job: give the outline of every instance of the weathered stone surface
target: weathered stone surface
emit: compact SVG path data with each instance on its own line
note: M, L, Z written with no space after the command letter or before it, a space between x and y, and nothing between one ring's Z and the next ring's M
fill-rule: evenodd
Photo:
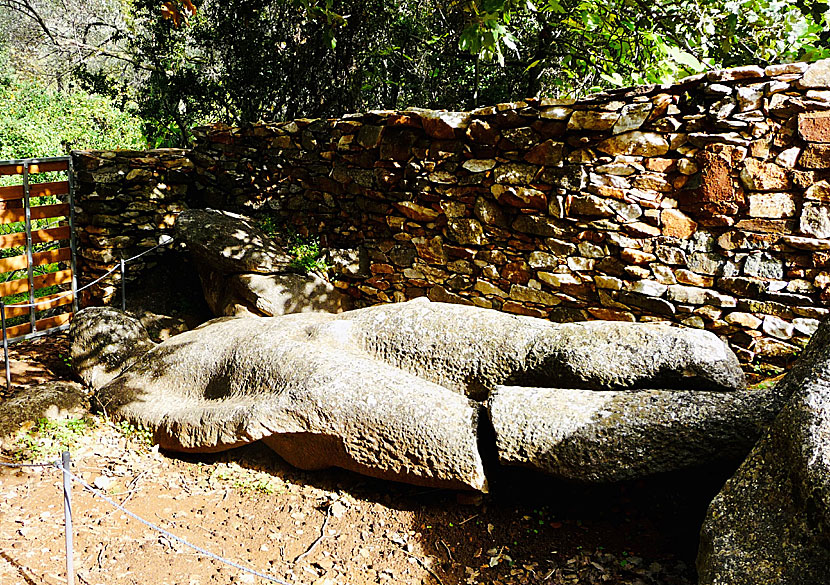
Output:
M754 390L729 393L699 391L641 390L617 392L547 388L503 387L497 389L488 402L488 412L495 431L499 459L502 464L530 467L564 479L588 482L609 482L635 479L654 474L723 461L733 461L746 455L785 403L781 395L771 390Z
M441 236L436 236L429 239L421 237L413 238L412 242L415 246L419 257L429 264L446 264L447 260L447 256Z
M604 199L593 195L573 195L568 197L568 214L605 217L609 217L615 215Z
M632 323L578 323L562 325L478 308L422 300L374 307L336 315L319 313L290 315L274 318L222 318L170 339L150 350L98 392L111 415L152 428L156 442L171 450L206 452L223 450L261 439L291 463L310 470L336 465L372 476L425 485L487 490L477 446L478 407L463 394L484 397L500 383L565 383L598 388L627 388L662 383L729 390L743 389L744 381L735 356L711 333Z
M764 76L764 69L754 65L744 66L726 69L711 71L706 74L707 80L711 82L717 82L758 78Z
M433 138L440 139L451 139L455 137L456 130L463 131L469 126L471 117L468 112L452 112L444 110L423 110L419 109L414 111L421 120L424 129L427 134Z
M744 274L751 277L756 277L764 279L781 280L784 276L784 265L783 261L765 253L752 253L745 259L743 270Z
M217 320L163 343L100 392L118 416L153 428L159 445L173 450L211 452L262 439L290 463L306 469L339 466L372 476L425 485L487 490L476 443L477 407L463 396L371 358L348 341L351 326L326 314L303 314L270 319L245 318Z
M562 161L564 144L561 142L555 142L552 140L548 140L535 146L524 156L524 160L531 163L543 166L548 166L559 165Z
M662 299L645 296L634 293L624 291L619 294L619 300L622 305L621 308L636 307L650 313L663 316L673 316L676 311L675 306L671 303Z
M448 234L449 238L462 245L481 245L487 242L482 225L476 219L450 219L447 224Z
M798 132L805 141L830 143L830 112L820 112L818 113L801 113L798 117Z
M483 223L489 225L493 225L501 227L507 227L507 221L505 215L499 206L484 197L479 197L475 200L474 209L475 216Z
M749 195L749 213L751 217L768 218L774 218L795 217L798 205L795 196L790 193L755 193Z
M803 88L826 88L830 87L830 59L823 59L810 64L803 76L797 83L798 87Z
M747 189L757 191L780 191L787 190L790 186L790 181L788 176L786 170L772 163L765 163L753 158L749 158L744 162L744 166L741 172L740 177L743 184Z
M631 104L627 105L621 110L619 119L614 125L612 130L613 134L619 134L640 128L647 119L653 108L652 102L645 102L643 103Z
M520 163L506 163L496 167L493 172L494 182L511 185L526 185L531 182L538 171L538 167L532 165Z
M709 204L711 212L722 213L734 212L733 207L743 202L743 197L734 187L732 177L732 170L735 163L732 153L717 149L710 145L696 155L700 172L700 184L695 192L699 199L696 205L691 206L690 211L694 212Z
M13 436L25 422L36 422L42 418L56 420L70 416L82 414L88 411L89 405L89 398L80 384L75 382L57 381L28 387L0 402L0 446L3 446L4 439Z
M701 274L710 275L720 275L726 262L725 258L715 253L701 252L696 252L688 256L687 264L690 270Z
M301 312L319 312L338 313L351 307L350 301L328 281L316 274L295 274L291 273L266 275L253 273L228 275L203 272L201 276L205 300L215 316L240 316L251 315L268 317Z
M201 265L215 271L228 274L245 272L272 273L290 270L291 257L248 218L234 213L209 209L190 209L179 214L175 222L176 237L186 244L188 250Z
M669 149L669 143L662 135L650 132L633 131L610 137L599 144L596 149L613 156L620 155L647 156L661 156L667 153Z
M88 386L96 390L100 388L117 376L145 353L155 346L145 328L139 320L117 309L106 307L91 307L82 310L75 314L69 331L71 360L73 372Z
M628 290L637 293L652 297L659 297L666 293L667 286L656 281L642 279L629 284Z
M472 159L465 161L462 165L463 168L471 172L476 173L484 172L493 169L497 164L495 160L491 159Z
M830 203L830 181L825 180L814 183L808 188L804 194L805 198Z
M694 234L697 229L698 224L681 211L676 209L666 209L661 212L662 231L663 235L683 239L689 238Z
M826 538L830 527L830 457L827 447L830 428L830 325L826 322L821 325L797 363L775 387L775 392L790 399L766 436L758 442L746 460L709 506L702 530L697 565L701 585L729 584L738 585L764 583L812 584L826 581L830 558L830 544Z
M780 318L770 315L766 315L763 320L762 329L766 334L779 339L788 340L792 338L794 333L794 328L792 324Z
M810 143L803 150L799 159L799 165L804 168L809 169L826 169L830 168L830 144L820 143Z
M617 112L609 112L586 110L578 110L573 112L568 122L568 130L581 130L602 131L612 128L621 115Z
M830 206L812 201L805 201L803 206L799 224L799 230L804 235L820 239L830 238Z
M498 202L503 205L529 209L546 210L548 206L545 193L536 189L517 186L507 186L498 184L494 184L491 188L491 192Z
M628 388L646 384L651 387L688 387L735 390L744 387L744 377L733 354L717 337L708 332L682 330L661 325L596 322L553 324L543 320L513 317L493 311L413 301L393 308L382 306L341 314L357 324L359 331L367 331L360 345L376 355L393 356L396 365L442 385L479 396L482 388L489 390L505 382L528 385L538 384L590 388Z
M407 201L396 203L393 205L404 215L410 219L421 222L427 222L432 221L441 215L440 212L428 207Z
M727 323L749 329L758 329L761 325L763 321L751 313L747 313L735 311L725 316L724 319Z

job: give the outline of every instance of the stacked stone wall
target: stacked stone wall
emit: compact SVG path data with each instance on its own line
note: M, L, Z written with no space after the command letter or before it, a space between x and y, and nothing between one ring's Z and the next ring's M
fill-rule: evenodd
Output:
M76 191L76 227L78 238L78 264L81 285L91 282L120 263L121 258L128 258L157 246L162 235L171 235L176 216L188 206L188 192L193 180L195 166L189 158L189 151L181 149L160 149L148 151L119 150L115 151L83 151L73 153ZM120 284L120 271L116 271L97 286L88 290L82 298L83 304L97 304L101 301L108 302L115 298ZM126 266L127 281L139 279L147 268L152 268L165 248L147 254Z
M434 300L465 303L555 320L605 319L672 322L711 330L727 338L746 365L785 364L798 353L830 305L830 59L816 63L750 67L712 72L668 86L648 86L594 95L581 100L534 99L463 112L427 111L375 111L334 120L306 120L232 128L217 126L197 130L188 200L194 205L272 216L302 234L318 235L335 253L336 284L363 304L402 301L425 295ZM163 168L153 180L166 180Z

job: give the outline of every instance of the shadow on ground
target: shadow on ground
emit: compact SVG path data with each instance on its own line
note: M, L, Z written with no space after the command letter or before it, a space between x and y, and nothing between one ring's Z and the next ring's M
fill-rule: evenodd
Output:
M290 466L261 443L254 444L214 455L167 453L169 457L192 463L234 462L243 467L275 474L287 482L348 495L352 498L409 514L410 524L408 534L398 534L400 547L428 572L423 581L447 585L457 583L620 583L682 585L696 583L694 564L698 543L698 534L707 505L740 462L661 475L644 480L595 486L563 482L529 470L490 465L491 493L485 495L441 489L431 489L373 479L338 469L306 473ZM383 531L383 522L369 515L363 519L368 532Z

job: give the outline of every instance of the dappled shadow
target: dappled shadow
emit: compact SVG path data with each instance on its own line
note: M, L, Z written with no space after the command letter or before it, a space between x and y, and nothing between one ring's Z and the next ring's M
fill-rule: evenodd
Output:
M187 244L188 250L198 262L214 271L227 274L254 272L267 274L288 271L292 260L286 250L254 224L249 218L228 212L209 209L192 209L181 213L177 219L175 227L177 239Z
M581 557L598 579L579 582L634 582L638 574L619 566L632 558L642 570L657 562L655 583L690 584L694 582L694 566L700 526L708 503L739 464L738 460L649 477L641 480L596 485L567 482L526 469L497 466L490 468L491 493L482 495L446 489L427 488L375 479L337 468L310 472L297 470L260 442L220 453L208 454L165 453L171 457L194 463L235 463L248 470L268 472L287 483L344 495L378 506L406 513L411 520L410 533L390 534L376 524L377 517L367 518L352 529L354 537L369 529L371 537L362 541L370 546L373 538L404 538L398 544L428 564L444 584L464 583L470 575L467 566L480 573L479 584L514 578L514 583L551 583L549 572L562 577L562 569L577 568L568 562ZM309 564L326 557L327 546L323 543L307 560ZM589 562L606 562L613 557L615 566L606 565L602 573ZM607 581L616 571L627 579ZM428 574L424 575L422 583L437 582ZM271 496L275 503L284 500L282 495Z

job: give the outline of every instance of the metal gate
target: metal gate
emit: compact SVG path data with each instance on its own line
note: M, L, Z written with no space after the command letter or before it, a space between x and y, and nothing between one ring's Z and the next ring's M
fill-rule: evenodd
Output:
M0 161L0 236L0 301L4 310L3 341L8 342L39 337L68 327L73 312L77 309L75 265L74 201L71 157L57 157Z

